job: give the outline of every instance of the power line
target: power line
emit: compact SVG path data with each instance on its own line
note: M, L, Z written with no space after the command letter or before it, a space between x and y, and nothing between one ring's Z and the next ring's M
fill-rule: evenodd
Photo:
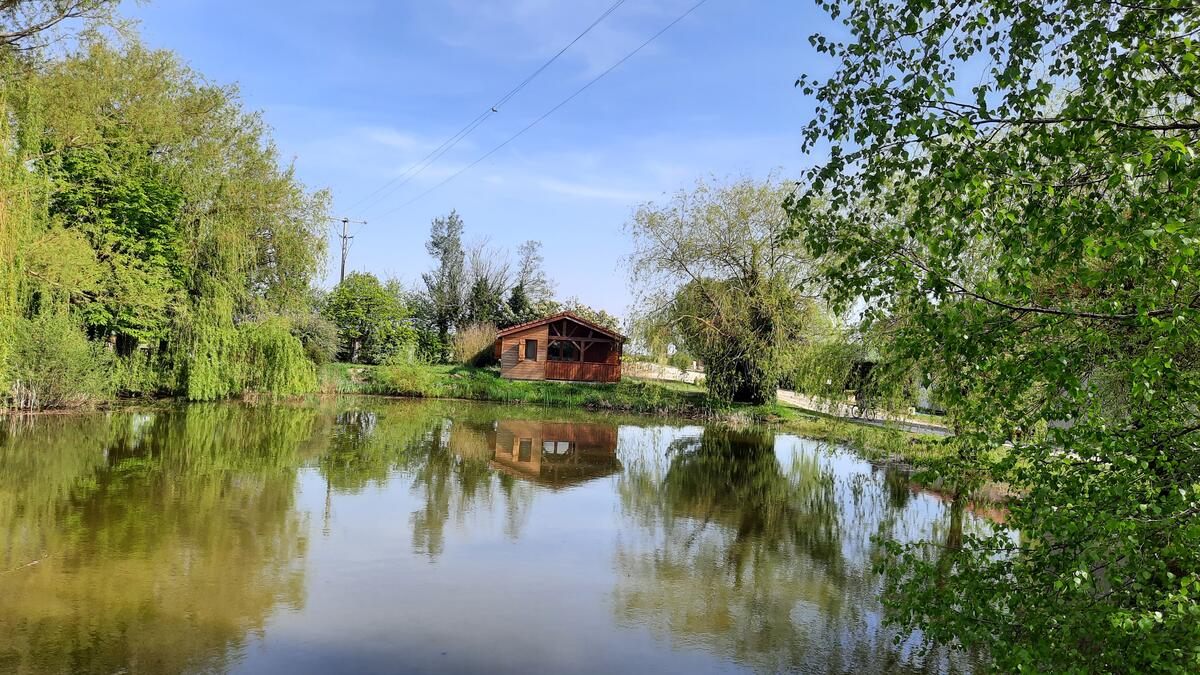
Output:
M558 52L523 81L496 104L492 108L497 108L506 103L526 86L543 71L571 47L623 4L627 0L618 0L610 6L582 32L562 48Z
M377 216L377 218L383 218L414 203L443 186L477 165L534 127L589 88L598 81L617 68L708 1L700 0L660 30L601 73L544 113L539 117L468 165L406 202Z
M446 140L408 168L398 176L385 183L354 206L367 202L366 209L372 208L408 183L411 179L430 165L456 145L485 121L492 111L489 109L475 118L455 134ZM401 181L393 187L374 199L369 198L392 186L396 181Z
M491 114L495 113L565 52L627 0L617 0L585 29L553 56L495 103L471 121L458 132L449 138L400 175L372 193L368 198L399 180L400 182L385 193L370 202L366 208L372 208L397 191L443 156L477 128L484 123Z
M351 241L355 235L348 234L348 227L350 223L361 224L356 233L361 230L361 226L365 226L368 222L364 220L352 220L347 217L330 219L336 222L341 222L342 228L340 235L341 241L341 264L339 278L339 284L344 281L346 264Z
M365 208L372 208L402 187L439 159L485 121L492 114L499 112L499 109L514 97L555 61L624 3L627 0L617 0L579 34L517 85L504 94L500 99L469 122L465 126L403 172L364 197L349 208L353 209L369 201ZM400 182L385 193L373 200L371 199L398 181Z

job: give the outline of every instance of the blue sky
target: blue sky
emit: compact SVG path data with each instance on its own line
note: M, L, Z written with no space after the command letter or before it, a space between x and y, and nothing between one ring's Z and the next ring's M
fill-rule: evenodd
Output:
M349 210L369 193L400 174L508 91L599 16L613 0L428 0L420 3L376 0L161 0L125 5L125 15L138 19L147 45L175 50L190 66L216 82L239 84L246 106L263 112L285 160L294 158L298 174L308 186L332 190L335 214L368 219L355 238L348 268L396 277L413 286L430 263L423 247L431 218L456 208L464 220L468 239L487 236L492 244L512 249L525 239L540 239L559 297L573 296L624 317L630 297L621 258L630 251L621 229L638 203L660 199L705 177L795 175L815 160L802 155L800 131L813 106L792 84L799 73L826 74L832 65L807 44L808 34L830 27L830 20L806 0L712 0L532 130L469 171L407 207L400 206L468 164L546 111L686 10L696 0L629 0L449 153L387 199ZM338 241L331 231L327 284L336 280Z

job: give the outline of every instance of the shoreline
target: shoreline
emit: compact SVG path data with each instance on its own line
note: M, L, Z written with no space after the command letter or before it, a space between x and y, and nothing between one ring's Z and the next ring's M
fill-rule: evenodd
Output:
M818 441L843 445L877 467L900 470L910 476L938 466L953 454L953 437L945 427L920 421L849 417L801 406L790 400L795 393L781 390L773 402L762 404L717 403L709 399L706 391L693 383L630 376L617 383L604 384L504 379L493 369L451 365L408 364L398 367L340 363L329 363L320 369L316 391L305 394L277 397L267 394L248 393L222 400L253 404L267 402L294 403L348 396L396 400L465 402L510 406L532 406L542 410L573 410L692 422L740 425L757 424ZM150 409L193 402L178 396L125 396L80 408L40 410L0 410L0 415L16 418L38 415L78 414L144 407ZM978 491L988 504L1002 507L1013 495L1007 486L995 482L986 484ZM940 486L914 483L924 489L940 490Z
M940 485L915 480L914 476L942 460L948 453L945 443L950 437L935 433L918 433L909 429L885 426L866 420L847 419L780 404L730 412L693 406L685 409L638 410L618 405L565 404L522 400L410 395L363 391L321 391L286 397L250 395L216 401L193 401L171 396L151 398L139 397L120 398L87 408L55 409L32 411L0 410L0 419L7 417L14 420L25 418L159 409L182 405L225 404L301 404L347 397L375 400L403 402L433 401L532 408L547 412L577 410L592 414L607 414L660 420L741 425L760 425L811 440L844 446L877 468L897 470L905 474L912 488L944 500L950 498ZM1006 504L1014 495L1006 485L988 481L966 501L970 510L994 522L1003 524L1007 511Z

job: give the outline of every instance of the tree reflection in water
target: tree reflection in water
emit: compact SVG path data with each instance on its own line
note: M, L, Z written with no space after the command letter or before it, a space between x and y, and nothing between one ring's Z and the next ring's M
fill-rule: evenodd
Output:
M327 484L326 520L331 516L334 494L354 494L369 486L382 486L399 475L410 482L412 491L420 496L421 507L410 514L413 551L435 560L444 550L447 524L461 521L473 512L487 512L503 501L506 515L506 533L515 539L533 498L533 487L504 475L496 476L489 468L495 438L494 423L490 410L439 404L412 405L392 403L386 415L369 407L339 412L334 419L329 449L319 458L318 467Z
M413 550L434 559L443 552L445 541L445 528L452 518L459 522L474 510L490 510L497 499L497 486L488 468L487 456L480 451L479 435L486 435L486 429L474 428L467 422L442 419L425 438L419 462L412 468L412 489L424 495L424 508L411 515ZM511 503L523 496L518 492L509 491L505 495Z
M304 522L292 507L299 449L313 432L313 410L200 405L171 412L60 417L13 423L0 436L0 533L20 533L0 544L0 672L85 672L223 670L233 661L250 633L261 630L269 613L279 604L299 606L303 601Z
M281 659L292 647L287 628L330 641L313 649L332 662L347 657L339 649L372 629L410 630L428 619L432 638L455 639L476 658L491 658L499 635L515 641L508 657L526 666L538 664L535 642L522 642L528 625L555 634L564 650L614 658L576 663L582 671L623 663L609 646L629 647L629 659L653 657L661 664L734 662L759 670L818 669L869 672L960 666L940 652L924 660L880 626L879 581L871 572L875 534L897 539L928 538L954 546L975 521L930 499L913 495L904 476L874 472L865 463L763 430L713 426L688 432L635 420L624 426L592 415L571 421L514 418L510 408L357 399L302 406L224 404L9 421L0 426L0 672L224 671L252 662L270 624ZM398 547L377 546L377 530L356 526L334 537L328 526L345 506L349 525L377 524L393 515L361 508L398 504L409 525ZM336 600L356 588L367 598L389 583L396 595L380 598L375 625L330 625L328 610L356 613ZM471 608L478 618L507 613L511 627L481 640L460 633L461 618L429 609L437 604ZM424 663L423 642L382 641L374 663ZM480 576L502 547L502 555L536 562L547 575ZM345 575L333 547L386 563ZM677 654L630 635L644 627L684 649ZM483 544L454 557L445 549L483 535ZM340 583L333 594L305 590L305 580ZM554 599L544 606L513 604L541 592ZM497 530L521 546L493 545ZM605 599L614 583L615 624ZM397 574L414 554L426 561ZM520 539L528 521L544 529ZM418 598L423 605L396 609L406 598ZM537 521L529 520L535 497L541 501ZM308 559L310 525L317 543Z
M881 584L870 568L875 550L870 533L904 528L902 512L910 495L892 481L834 479L834 472L816 452L798 452L784 464L777 458L775 437L770 431L709 426L702 433L670 442L663 462L630 462L618 483L624 515L641 526L623 536L617 547L615 605L619 622L643 626L678 645L701 646L761 670L780 671L816 664L848 672L937 671L967 668L967 659L938 648L921 657L912 638L903 635L900 648L892 644L896 635L883 627L877 596Z
M411 515L414 551L434 558L443 550L446 523L504 501L510 536L516 537L532 499L535 486L489 471L494 419L481 411L474 418L451 416L445 406L319 406L195 404L157 411L8 419L0 429L0 672L150 672L225 671L236 663L249 639L262 632L269 615L279 607L301 608L304 602L304 562L308 524L295 503L299 471L309 465L326 481L326 518L336 507L334 496L387 485L401 475L421 497L422 507Z

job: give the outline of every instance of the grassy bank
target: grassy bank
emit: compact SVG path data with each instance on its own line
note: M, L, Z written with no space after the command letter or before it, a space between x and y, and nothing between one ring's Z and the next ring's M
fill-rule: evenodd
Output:
M396 366L363 366L337 363L326 366L322 376L322 390L327 393L354 393L426 398L442 398L608 411L704 420L768 423L798 435L853 447L869 460L925 466L940 461L952 451L948 439L852 422L775 403L763 405L727 404L712 400L703 388L681 382L624 378L620 383L608 384L508 380L500 377L495 369L415 364Z
M643 414L706 419L737 414L756 420L770 413L767 406L715 406L703 389L683 383L663 382L627 378L615 384L508 380L500 377L496 369L416 364L381 366L359 366L339 363L326 366L322 389L328 393L360 393L424 398L441 398L619 411Z

